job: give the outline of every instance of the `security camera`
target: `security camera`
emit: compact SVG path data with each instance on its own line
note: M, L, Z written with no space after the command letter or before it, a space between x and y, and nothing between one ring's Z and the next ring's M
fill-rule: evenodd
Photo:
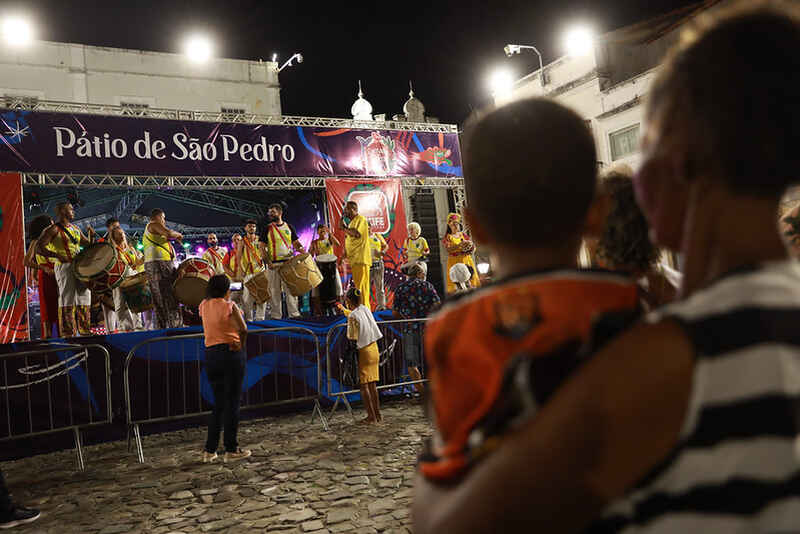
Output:
M520 53L520 46L518 45L508 44L504 47L504 51L507 57L511 57L512 55L516 53Z
M301 53L297 53L296 56L297 61L298 63L302 63L303 61L303 57Z

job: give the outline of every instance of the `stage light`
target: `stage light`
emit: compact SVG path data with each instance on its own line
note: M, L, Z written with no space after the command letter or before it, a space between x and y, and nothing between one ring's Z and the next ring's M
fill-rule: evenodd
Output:
M584 56L588 55L593 51L594 33L588 26L575 26L567 31L564 37L564 41L567 54L574 56Z
M191 245L189 244L191 243L183 243L183 248L185 249L189 249Z
M495 95L506 95L510 94L514 84L514 79L512 73L507 68L499 68L490 75L489 82L490 88Z
M137 242L137 249L139 250L143 250L144 246L143 243L139 242L138 244Z
M185 47L186 53L190 60L196 63L203 63L209 60L212 54L212 45L209 38L201 35L195 35L187 39Z
M480 275L486 275L489 271L490 267L489 263L483 262L477 264L477 268Z
M196 249L197 254L198 254L202 255L204 252L205 251L204 247L200 246Z
M16 16L12 16L3 20L2 25L2 32L4 40L8 45L18 47L28 45L33 41L33 30L29 21L24 18Z

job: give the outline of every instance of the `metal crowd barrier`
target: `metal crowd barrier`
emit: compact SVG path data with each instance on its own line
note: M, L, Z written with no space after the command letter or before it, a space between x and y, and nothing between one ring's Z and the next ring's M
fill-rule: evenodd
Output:
M5 441L48 434L65 430L73 430L78 469L83 471L85 467L82 444L81 430L89 427L111 423L113 415L111 396L111 372L110 355L106 348L100 345L69 345L65 344L32 351L0 354L2 365L2 381L0 393L5 404L5 413L0 416L0 441ZM89 353L96 350L104 356L105 364L103 369L105 393L102 397L95 394L94 386L98 383L92 377L92 371L96 371L96 366L89 367ZM16 408L22 403L28 408L23 413ZM105 417L101 404L105 401Z
M380 379L377 390L400 389L402 393L414 394L416 384L426 383L425 362L423 341L424 324L428 319L412 319L410 320L389 320L377 322L383 336L378 345L381 356L379 365ZM328 332L326 340L326 359L327 391L328 397L336 397L329 415L331 418L340 401L344 404L351 416L355 417L347 396L361 392L356 386L350 387L344 384L357 384L358 378L357 352L346 336L346 322L335 326ZM421 379L415 381L408 372L409 350L418 350Z
M127 417L129 451L131 446L131 437L135 440L139 462L144 463L144 457L140 429L141 424L163 422L210 414L209 403L203 399L202 378L204 354L203 333L153 338L135 345L127 354L124 367L124 389ZM328 431L328 425L321 409L322 381L319 342L316 335L310 330L301 326L248 330L247 350L257 344L258 356L248 359L244 378L245 392L241 410L313 401L312 421L317 413L324 429ZM180 344L180 359L171 362L167 351L152 350L156 343ZM144 383L139 383L132 390L130 369L133 360L143 366ZM314 362L303 366L304 359L292 356L313 353ZM297 338L275 336L281 333L300 334ZM316 391L309 391L309 378L316 382ZM153 394L161 394L162 403L154 402ZM155 363L164 361L164 365L154 371ZM172 368L172 363L180 363L179 369ZM279 343L285 344L284 350L279 351ZM296 384L298 377L303 381L300 387ZM131 397L136 392L146 394ZM208 388L207 395L213 395Z

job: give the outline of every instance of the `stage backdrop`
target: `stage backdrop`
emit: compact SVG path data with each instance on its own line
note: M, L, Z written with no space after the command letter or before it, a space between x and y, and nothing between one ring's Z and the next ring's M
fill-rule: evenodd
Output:
M0 111L0 141L0 169L27 172L193 176L414 176L422 177L462 176L458 133L428 133L405 131L340 129L271 125L219 123L13 110Z
M26 286L24 262L24 245L23 214L21 179L18 173L0 173L0 344L9 343L28 339L28 328Z
M346 235L339 226L343 216L343 209L346 202L352 200L359 204L359 213L365 216L375 231L383 235L389 247L384 257L385 273L385 287L387 295L387 305L391 307L394 290L406 277L399 272L399 267L404 262L401 253L403 244L407 236L407 227L400 179L389 179L372 181L337 179L326 179L327 201L331 226L340 242L344 245ZM344 283L346 288L350 275L349 270L345 273ZM345 258L345 252L343 248L336 253L341 258Z

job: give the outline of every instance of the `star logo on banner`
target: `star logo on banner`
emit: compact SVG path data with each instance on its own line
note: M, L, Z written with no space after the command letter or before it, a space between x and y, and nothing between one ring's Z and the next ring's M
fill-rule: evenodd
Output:
M6 136L10 136L11 141L16 137L17 141L21 141L22 137L23 137L29 134L30 127L27 126L20 128L19 120L15 122L15 128L7 125L9 129L5 133Z

